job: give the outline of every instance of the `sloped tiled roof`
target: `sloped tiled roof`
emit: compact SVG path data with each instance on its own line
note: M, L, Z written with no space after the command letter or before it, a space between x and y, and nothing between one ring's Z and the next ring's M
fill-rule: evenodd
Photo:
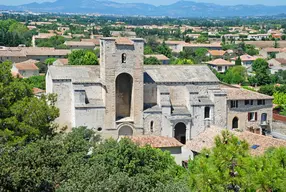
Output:
M282 65L286 65L286 59L282 58L275 58L276 62L277 61Z
M169 58L162 54L154 54L152 55L145 55L146 58L153 57L157 58L159 60L169 60Z
M208 64L220 66L227 66L225 65L229 66L236 65L232 63L223 59L217 59L207 62Z
M273 137L256 134L246 131L241 132L233 131L229 131L232 133L236 136L241 140L244 140L248 142L250 148L249 148L251 156L252 155L262 155L265 151L266 150L271 147L277 147L286 146L286 141L278 139L273 138ZM186 143L186 147L190 150L197 152L199 152L205 148L208 149L213 148L215 145L215 137L222 134L221 133L221 132L227 129L223 129L215 127L212 127L207 129L196 137ZM251 147L255 145L258 146L255 150Z
M226 52L227 51L219 50L209 50L207 51L211 54L209 55L216 56L223 56Z
M116 38L115 43L118 45L134 45L134 42L128 38L122 37L118 38Z
M36 64L38 61L30 59L30 60L25 61L20 63L16 63L14 64L17 69L20 70L39 70L39 69L36 65Z
M55 66L51 65L53 66L49 66L48 72L53 80L69 79L73 82L79 82L77 83L86 82L92 82L96 83L100 82L100 77L99 73L100 73L99 65L86 65L88 66L80 65L71 65Z
M251 56L246 54L246 55L239 56L241 57L239 58L243 61L254 61L260 57L255 56ZM235 60L239 57L234 57L236 58L232 58L231 60Z
M227 93L227 100L251 100L268 99L273 99L273 97L256 92L248 90L241 88L237 88L225 86L221 86L221 89Z
M64 43L68 46L95 46L95 44L93 42L89 41L67 41Z
M152 82L164 82L169 83L167 82L177 83L198 82L220 82L217 78L212 72L207 65L145 65L144 68L145 73L144 74L144 81L145 83Z
M149 145L152 147L156 148L173 147L179 147L183 146L183 144L179 142L179 141L172 137L156 136L148 136L144 135L146 136L133 136L129 137L132 141L140 146L144 146Z

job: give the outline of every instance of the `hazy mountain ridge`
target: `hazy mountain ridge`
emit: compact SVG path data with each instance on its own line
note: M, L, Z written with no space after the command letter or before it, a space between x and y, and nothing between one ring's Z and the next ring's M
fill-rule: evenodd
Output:
M189 1L179 1L176 3L170 5L166 5L156 6L148 4L140 3L119 3L110 1L94 0L58 0L55 2L37 3L33 3L16 6L10 6L0 5L0 10L30 11L39 12L51 12L74 13L94 13L103 14L126 15L134 15L157 16L187 17L213 17L236 16L255 16L274 15L286 13L286 6L276 6L254 5L243 5L227 6L219 5L211 3L200 3Z

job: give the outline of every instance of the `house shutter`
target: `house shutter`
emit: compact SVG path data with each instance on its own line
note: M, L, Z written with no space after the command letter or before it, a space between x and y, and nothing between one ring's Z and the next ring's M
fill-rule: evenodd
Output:
M257 112L255 112L255 121L257 121Z
M251 119L251 115L252 114L248 113L248 121L252 120Z

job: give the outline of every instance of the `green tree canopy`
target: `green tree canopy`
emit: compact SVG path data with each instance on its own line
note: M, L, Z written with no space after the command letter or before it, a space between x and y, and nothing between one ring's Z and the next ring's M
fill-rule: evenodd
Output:
M181 191L188 191L186 184L180 180L185 171L182 167L178 166L168 152L164 152L159 149L155 149L149 146L141 147L133 143L128 139L122 139L118 142L112 139L101 142L100 137L92 131L83 127L74 128L72 132L67 134L61 134L49 139L41 139L18 149L11 147L6 147L1 150L0 160L1 166L0 179L1 183L0 187L0 191L43 191L47 192L60 191L85 191L89 192L98 191L136 191L141 192L150 191L168 191L172 192Z
M39 76L34 76L27 78L23 79L24 82L28 84L33 88L38 88L44 90L45 90L45 76L41 75Z
M264 155L257 157L250 156L249 149L247 142L240 140L232 134L227 131L223 131L221 136L217 136L215 139L215 147L210 150L205 150L198 156L194 160L189 163L188 175L189 179L188 185L192 191L250 191L285 191L286 189L285 185L286 181L284 178L286 173L285 165L286 159L286 148L271 149Z
M242 66L235 66L233 67L232 67L228 70L227 71L224 77L223 76L223 81L230 84L236 84L243 83L246 79L246 69Z
M153 54L153 52L152 47L147 45L147 46L144 47L144 53L145 55L152 54Z
M241 66L242 64L242 62L240 57L239 55L235 61L235 65L237 66Z
M167 46L165 42L164 42L156 48L156 52L164 55L169 58L173 57L172 56L172 53L171 49Z
M95 53L89 50L75 50L70 54L68 56L69 64L72 65L98 65L98 59Z
M144 60L144 64L147 65L161 65L162 64L161 61L160 61L155 57L148 57L146 58L145 56Z
M252 66L253 71L258 72L263 72L268 70L269 68L267 61L261 58L256 59L253 63Z
M0 144L6 143L14 145L17 144L21 144L35 139L41 137L53 134L54 126L52 122L59 116L59 110L54 106L56 99L54 95L43 96L39 99L33 96L31 86L24 81L12 78L11 71L11 63L5 62L0 65L0 72L3 76L0 74L0 120Z

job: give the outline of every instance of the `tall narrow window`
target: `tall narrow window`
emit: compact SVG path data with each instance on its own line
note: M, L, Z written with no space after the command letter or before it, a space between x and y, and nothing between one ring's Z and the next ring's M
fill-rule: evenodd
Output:
M231 108L238 108L238 101L236 100L232 100L231 103Z
M154 122L152 120L150 123L150 132L153 133L154 131L154 127L153 129L154 125Z
M205 110L204 115L205 119L209 119L210 117L210 107L205 107Z
M122 56L122 63L126 63L126 53L123 53Z

